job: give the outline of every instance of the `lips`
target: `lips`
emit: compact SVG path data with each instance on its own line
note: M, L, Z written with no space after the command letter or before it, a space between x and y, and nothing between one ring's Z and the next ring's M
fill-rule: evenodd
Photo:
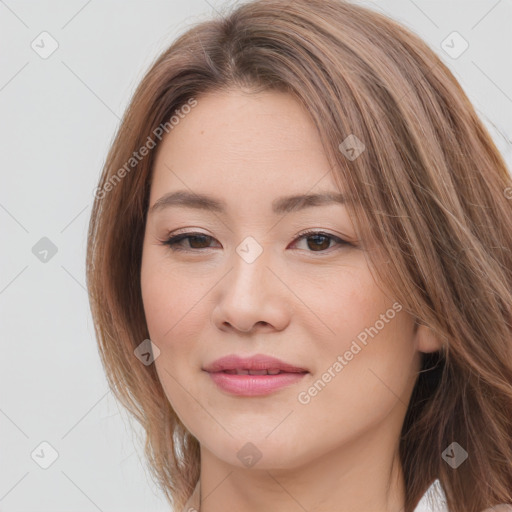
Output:
M218 359L202 369L207 372L211 379L222 392L239 397L262 397L296 384L306 377L309 371L305 369L269 356L260 354L247 358L243 358L234 354Z
M273 357L259 354L246 358L232 354L216 360L202 369L210 373L217 373L221 372L234 375L277 375L283 373L308 373L307 369L300 367L294 365Z

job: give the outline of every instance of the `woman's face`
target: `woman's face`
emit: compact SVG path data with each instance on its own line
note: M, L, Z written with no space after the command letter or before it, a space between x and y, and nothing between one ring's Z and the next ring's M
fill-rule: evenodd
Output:
M412 318L374 282L345 204L330 201L288 202L286 197L307 194L339 194L317 132L301 105L285 93L269 92L253 95L232 91L197 97L198 104L163 139L156 158L143 249L141 280L144 308L151 340L161 350L154 363L168 400L188 430L199 440L203 452L229 466L289 469L358 444L359 451L351 456L371 459L376 442L394 447L397 440L421 360ZM219 358L233 354L243 357L270 355L307 372L276 376L211 374L203 369ZM171 237L192 232L196 237L176 239L173 247L162 243ZM167 195L182 192L181 199L153 206ZM211 203L196 200L207 195ZM233 388L217 385L221 380ZM321 234L301 235L310 230Z

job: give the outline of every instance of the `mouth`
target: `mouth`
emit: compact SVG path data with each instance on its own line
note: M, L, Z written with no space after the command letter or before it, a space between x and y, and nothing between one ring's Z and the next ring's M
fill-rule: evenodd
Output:
M209 374L212 380L220 390L231 395L242 396L260 396L270 394L300 381L309 371L305 369L269 356L258 355L247 358L242 358L236 355L231 355L219 359L202 369Z

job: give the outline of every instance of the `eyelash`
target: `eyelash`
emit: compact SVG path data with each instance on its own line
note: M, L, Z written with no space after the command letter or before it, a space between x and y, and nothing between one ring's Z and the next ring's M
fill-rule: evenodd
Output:
M172 251L187 252L192 252L203 251L210 248L209 247L198 249L185 249L177 245L180 241L198 237L203 237L214 240L214 238L203 233L195 232L186 232L188 233L183 233L172 236L165 240L160 240L161 244L169 247ZM312 230L308 230L298 235L295 240L299 241L314 235L326 237L337 242L340 247L354 245L344 240L327 232ZM317 251L307 251L313 253L324 253L333 248L331 247L327 248L329 249Z

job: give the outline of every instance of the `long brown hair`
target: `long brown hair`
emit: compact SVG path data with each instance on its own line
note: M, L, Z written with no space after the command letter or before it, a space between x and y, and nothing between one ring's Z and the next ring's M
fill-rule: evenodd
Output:
M512 182L503 159L467 97L448 68L422 40L396 22L376 12L342 0L258 0L241 5L217 19L198 23L178 38L152 65L133 96L105 162L90 220L87 256L87 283L100 353L112 391L144 428L146 435L145 451L152 472L170 503L179 511L199 478L199 443L182 424L168 402L153 365L142 365L133 352L149 336L143 310L140 285L141 255L152 168L158 143L205 92L242 88L253 91L278 90L293 94L307 109L318 130L336 178L350 199L349 206L362 240L371 240L376 250L367 252L371 263L378 252L387 265L371 264L378 277L410 314L442 340L444 350L423 356L423 366L412 394L400 438L400 453L406 488L405 512L411 512L432 482L439 478L451 512L478 511L497 504L512 502L512 204ZM455 442L467 452L468 458L455 469L442 455ZM339 148L349 135L362 141L366 147L357 158L349 158Z

